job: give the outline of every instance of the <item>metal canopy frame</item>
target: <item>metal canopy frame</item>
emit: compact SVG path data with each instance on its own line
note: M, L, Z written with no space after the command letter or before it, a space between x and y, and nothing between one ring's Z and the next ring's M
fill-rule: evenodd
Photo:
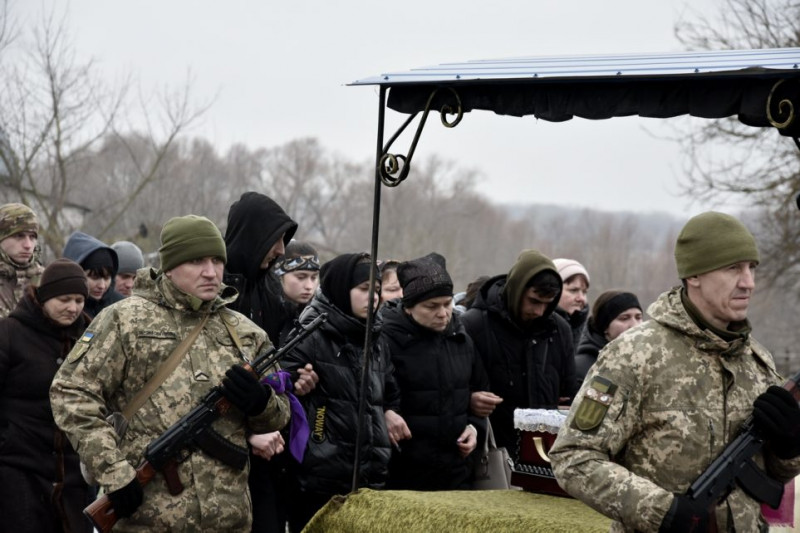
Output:
M532 115L540 119L559 122L574 118L603 119L626 116L665 118L687 115L704 118L736 117L746 126L774 128L780 135L789 137L800 148L800 48L614 55L530 57L449 63L402 72L393 72L354 81L350 86L379 85L379 98L371 252L373 266L377 262L380 215L381 186L396 187L408 177L416 148L431 111L438 112L442 124L449 128L457 126L468 111L487 110L501 115L522 116ZM359 424L351 490L358 488L361 434L364 417L367 377L371 363L372 328L375 312L370 308L367 316L359 409ZM385 116L387 107L410 115L384 145ZM419 120L406 154L391 151L392 146L418 116ZM369 298L374 299L375 271L373 267Z

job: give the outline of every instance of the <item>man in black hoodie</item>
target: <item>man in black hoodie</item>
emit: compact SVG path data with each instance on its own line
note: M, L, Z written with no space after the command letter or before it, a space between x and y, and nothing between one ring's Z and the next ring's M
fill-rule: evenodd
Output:
M287 316L280 297L282 290L278 280L270 273L270 267L274 260L284 254L284 246L290 242L298 226L274 200L260 193L246 192L230 207L225 238L228 261L225 268L224 283L238 289L239 297L231 307L248 317L265 330L273 344L277 345L280 331Z
M292 239L298 226L274 200L258 192L246 192L230 207L225 238L227 257L223 282L238 289L239 297L231 307L249 318L265 331L274 345L279 347L280 333L287 323L293 319L283 302L281 282L272 274L271 268L276 259L284 255L286 246ZM289 458L281 454L284 441L279 431L263 435L252 435L247 439L252 448L249 480L253 507L253 533L283 533L286 521L284 495L288 479ZM297 371L301 377L295 384L295 393L300 395L306 392L304 383L316 382L317 378L310 365Z
M555 312L562 288L562 281L553 262L537 250L524 250L507 275L495 276L483 284L472 307L460 317L477 348L489 378L490 390L504 399L489 416L498 447L507 447L511 454L516 453L516 438L514 426L514 408L553 408L569 402L576 391L574 353L570 325Z

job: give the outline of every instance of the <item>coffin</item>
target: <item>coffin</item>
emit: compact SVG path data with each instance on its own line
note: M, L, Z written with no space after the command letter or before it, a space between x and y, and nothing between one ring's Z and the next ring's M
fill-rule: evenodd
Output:
M515 429L518 437L516 459L512 471L511 483L527 491L569 497L557 483L551 467L548 453L556 438L559 429L566 419L567 411L552 409L516 409L514 416Z

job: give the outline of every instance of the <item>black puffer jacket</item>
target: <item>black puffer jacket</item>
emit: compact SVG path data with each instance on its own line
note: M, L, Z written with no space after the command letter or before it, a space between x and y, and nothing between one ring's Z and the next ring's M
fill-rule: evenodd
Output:
M351 485L355 452L365 324L334 306L323 293L318 293L301 315L300 324L307 324L322 313L328 313L328 320L306 339L283 360L281 366L291 372L310 362L319 376L319 381L313 392L301 397L311 431L303 462L299 467L298 481L302 490L328 495L349 493ZM359 487L382 488L387 478L391 449L384 417L384 409L398 409L399 396L387 347L376 323L368 383L365 416L360 445L360 472Z
M401 306L387 308L382 314L384 321L383 333L389 345L397 382L401 392L401 413L411 432L413 438L400 442L401 452L393 454L390 470L389 488L413 490L453 490L469 488L470 462L460 455L456 442L468 423L479 422L469 415L471 392L488 389L488 380L472 341L457 316L453 316L446 330L440 333L421 326L410 317Z
M89 322L90 318L83 313L70 327L60 327L46 317L29 289L9 317L0 320L0 467L9 468L27 478L26 484L18 485L5 478L0 485L0 513L3 517L1 529L5 531L42 530L45 516L21 516L32 508L26 505L23 509L3 509L7 503L17 501L39 501L44 508L54 499L50 519L67 526L63 529L75 532L92 530L80 512L89 501L88 488L80 474L78 457L65 435L56 427L50 406L49 389L56 372ZM55 483L64 483L60 498L54 492ZM58 505L63 505L64 514L57 513ZM31 494L19 494L29 490L37 491Z
M561 397L573 397L577 390L575 378L575 367L571 328L561 317L554 313L558 300L558 294L544 316L537 320L535 326L524 331L512 317L501 294L507 282L507 275L499 275L488 280L481 288L472 307L460 318L475 343L489 378L490 390L504 399L490 417L497 445L506 447L512 454L516 448L516 433L514 429L514 408L556 408Z
M609 342L604 335L595 331L591 325L587 325L580 343L578 347L575 360L576 372L576 376L578 387L581 386L590 368L596 361L600 350Z
M239 200L232 205L229 211L225 236L227 259L223 281L227 285L233 286L239 293L238 299L229 307L245 315L266 331L272 343L277 345L280 340L280 333L289 317L285 309L281 298L282 290L279 282L268 269L260 269L261 262L275 243L283 236L284 243L288 244L296 231L297 225L276 202L263 194L252 192L243 193Z

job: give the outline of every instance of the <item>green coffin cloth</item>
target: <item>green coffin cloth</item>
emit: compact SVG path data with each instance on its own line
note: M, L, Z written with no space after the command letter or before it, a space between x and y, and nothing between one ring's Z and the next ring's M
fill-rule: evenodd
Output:
M362 489L347 496L337 496L326 504L309 522L302 533L351 533L474 532L578 533L585 532L605 533L609 530L610 520L577 500L513 490L420 492L414 491L379 491Z

